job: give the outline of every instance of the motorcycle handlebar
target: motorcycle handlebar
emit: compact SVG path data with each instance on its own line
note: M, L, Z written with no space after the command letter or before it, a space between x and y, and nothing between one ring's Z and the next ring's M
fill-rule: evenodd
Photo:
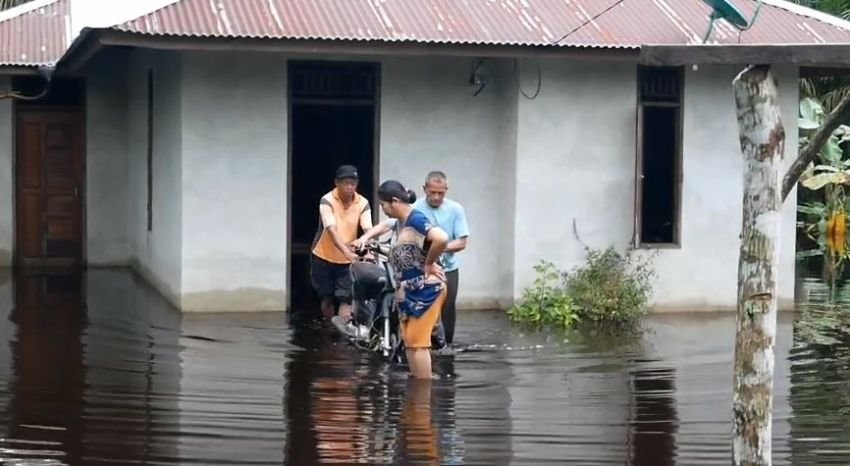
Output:
M385 241L370 240L361 248L354 251L360 257L364 257L368 253L372 253L384 256L388 255L389 244L389 240Z

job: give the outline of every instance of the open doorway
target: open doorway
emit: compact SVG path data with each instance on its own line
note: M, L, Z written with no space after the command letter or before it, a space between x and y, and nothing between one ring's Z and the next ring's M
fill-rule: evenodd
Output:
M375 179L377 171L377 137L379 70L378 64L368 63L293 61L289 65L289 94L290 194L289 219L290 243L290 310L318 312L319 303L310 283L310 249L319 224L318 206L321 196L333 189L334 172L340 164L354 164L360 172L360 185L358 191L374 205Z

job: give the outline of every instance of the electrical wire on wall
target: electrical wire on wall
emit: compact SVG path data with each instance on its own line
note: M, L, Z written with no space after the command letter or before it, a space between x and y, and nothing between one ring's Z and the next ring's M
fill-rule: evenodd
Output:
M536 62L537 78L537 82L536 89L531 97L527 94L526 94L522 87L522 83L520 82L519 59L514 57L514 73L516 80L518 89L524 98L528 100L534 100L539 94L541 89L542 83L542 76L540 64Z
M32 101L37 100L45 96L48 91L47 85L38 95L30 96L24 95L16 91L9 91L4 93L0 93L0 99L14 99L28 101Z
M45 80L45 86L39 94L30 96L26 95L14 90L12 90L5 92L0 91L0 100L5 99L13 99L27 101L34 101L43 98L49 92L52 79L52 69L42 68L38 70Z
M518 88L523 97L529 100L533 100L539 95L542 84L542 74L540 65L536 62L537 82L536 89L532 95L528 95L523 89L520 81L518 60L520 59L514 58L514 72ZM589 18L576 27L560 37L559 39L551 43L550 45L557 45L564 40L601 16L624 2L626 0L616 0L616 1L598 13Z

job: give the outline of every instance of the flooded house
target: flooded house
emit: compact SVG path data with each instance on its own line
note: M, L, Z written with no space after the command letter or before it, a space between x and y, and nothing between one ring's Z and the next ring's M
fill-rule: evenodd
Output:
M780 0L765 0L751 27L742 32L721 18L702 46L712 9L702 0L458 1L432 0L146 0L132 3L101 0L37 0L0 15L0 266L58 264L132 267L175 306L186 311L282 310L299 304L309 287L306 271L310 243L318 221L318 198L332 187L333 168L344 162L360 167L362 193L374 201L378 181L393 178L420 192L427 171L442 170L450 177L450 197L465 205L472 233L463 262L458 306L465 308L508 307L534 278L533 266L543 258L567 270L584 262L584 247L634 247L657 256L654 307L662 311L735 308L742 198L742 164L731 81L754 56L774 65L786 135L785 164L797 154L798 78L812 66L837 66L835 48L850 44L850 23ZM783 207L779 290L786 305L794 299L795 195ZM757 2L733 0L745 17L752 19Z

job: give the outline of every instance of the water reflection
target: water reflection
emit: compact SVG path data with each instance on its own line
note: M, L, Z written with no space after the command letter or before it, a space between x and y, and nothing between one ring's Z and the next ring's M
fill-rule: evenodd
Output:
M457 340L488 349L437 358L434 367L439 376L431 382L416 382L372 356L341 343L326 329L290 326L284 315L273 313L180 314L133 275L117 271L95 271L71 276L11 276L0 272L0 357L0 462L12 464L223 464L246 465L395 464L500 465L558 464L619 465L728 464L735 315L655 315L645 319L645 332L625 336L525 332L511 325L501 312L461 312ZM847 464L850 460L850 321L847 302L836 305L805 305L799 314L780 314L777 332L774 425L774 464ZM816 302L823 291L815 281L806 284L808 295ZM836 297L850 294L838 289Z
M14 289L15 305L9 318L17 327L17 334L10 344L13 371L16 376L10 383L11 398L7 412L9 430L3 442L5 461L11 462L28 459L39 460L46 464L79 464L83 456L83 406L85 375L82 365L83 355L82 335L86 325L81 275L70 276L24 277L19 278Z
M795 320L794 345L790 358L792 362L790 378L791 382L790 404L793 411L790 421L791 431L791 455L793 464L846 464L850 451L850 298L847 285L843 284L832 290L818 281L806 279L806 288L813 300L805 305ZM818 432L819 436L813 437L812 432Z
M635 466L667 466L676 464L676 436L678 420L675 396L675 370L671 368L640 368L632 371L631 383L633 407L630 423L630 449L629 464Z
M172 348L164 361L152 350L154 337L162 349L168 345L170 332L176 343L176 331L154 331L157 306L149 300L133 300L140 288L130 275L105 272L95 278L81 273L66 275L21 275L0 295L8 299L3 305L9 306L3 334L8 338L8 363L2 366L3 378L9 381L3 422L8 428L3 437L3 457L5 462L36 462L40 464L86 464L145 461L159 457L173 457L175 440L171 437L158 435L156 424L174 417L174 395L180 379L179 363Z
M303 347L294 351L287 365L287 380L285 401L288 436L286 456L286 464L346 464L350 463L389 464L465 464L458 448L462 443L456 420L454 371L449 359L438 360L435 366L441 377L433 381L409 381L406 373L392 368L337 341L326 332L303 329L293 335L293 341Z

